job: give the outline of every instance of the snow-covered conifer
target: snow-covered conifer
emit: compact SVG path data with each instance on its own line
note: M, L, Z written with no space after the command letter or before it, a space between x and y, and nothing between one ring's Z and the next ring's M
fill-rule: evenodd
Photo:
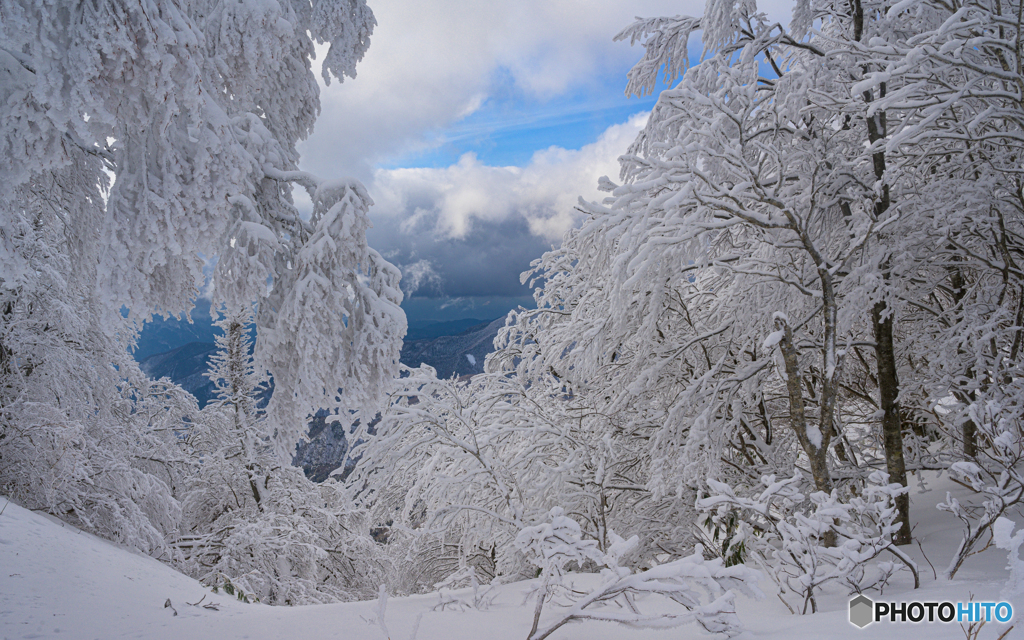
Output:
M259 405L267 382L265 373L259 373L253 361L250 333L253 311L246 306L226 315L216 323L225 332L217 338L218 348L207 374L216 385L216 397L195 420L187 440L198 462L183 501L183 534L177 542L187 572L216 588L237 589L244 597L274 604L300 604L346 600L372 594L376 570L374 542L357 531L361 519L333 480L319 486L306 478L300 469L282 462L274 451L274 428Z

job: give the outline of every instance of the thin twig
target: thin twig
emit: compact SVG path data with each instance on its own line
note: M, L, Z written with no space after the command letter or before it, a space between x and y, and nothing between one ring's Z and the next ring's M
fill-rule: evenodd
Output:
M783 598L781 593L777 592L777 596L790 611L792 615L796 615L795 611L784 598Z
M922 555L928 563L932 569L933 573L933 579L937 580L937 573L934 567L926 555L919 539L915 539L922 553Z

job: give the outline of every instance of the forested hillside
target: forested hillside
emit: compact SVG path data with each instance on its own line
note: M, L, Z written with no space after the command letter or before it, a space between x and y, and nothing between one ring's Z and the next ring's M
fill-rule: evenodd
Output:
M451 340L407 341L400 270L366 243L372 197L358 179L322 178L300 168L298 145L310 137L321 106L313 59L325 83L354 77L377 21L363 0L140 0L76 3L0 0L0 491L16 503L154 557L219 592L271 605L320 604L377 598L382 633L387 596L439 592L440 607L486 609L492 588L527 580L518 614L531 621L527 639L571 638L575 622L662 629L686 624L729 637L775 624L741 617L746 599L773 602L757 616L813 615L844 608L854 594L923 602L922 585L954 603L969 602L971 562L996 555L1010 573L983 585L993 605L1019 603L1024 584L1024 175L1024 54L1021 1L795 0L789 21L773 20L751 0L708 0L699 16L639 18L614 37L636 45L638 61L623 82L628 95L659 95L638 137L619 157L620 174L600 178L600 201L578 200L576 224L522 276L537 304ZM129 354L146 319L189 314L203 286L220 329L205 377L205 406L177 383L149 378ZM314 483L290 462L315 416L346 416L348 474ZM1011 638L1012 615L966 637ZM927 557L915 522L945 534Z

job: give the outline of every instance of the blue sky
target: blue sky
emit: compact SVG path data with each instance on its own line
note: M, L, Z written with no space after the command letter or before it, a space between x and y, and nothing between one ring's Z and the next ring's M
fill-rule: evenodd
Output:
M470 115L436 134L436 146L397 157L380 165L384 168L421 167L439 168L456 163L464 153L473 152L482 163L494 166L524 166L536 151L554 146L566 149L578 149L597 140L610 126L625 122L636 113L650 110L656 102L656 97L627 98L623 92L624 78L616 75L595 87L591 86L544 101L526 95L508 79Z

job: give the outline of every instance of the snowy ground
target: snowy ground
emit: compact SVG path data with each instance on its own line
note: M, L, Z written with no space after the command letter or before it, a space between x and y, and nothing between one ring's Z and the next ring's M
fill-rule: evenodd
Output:
M306 607L274 607L239 602L224 594L214 594L198 583L152 559L118 547L44 515L24 510L0 497L0 639L30 638L109 639L118 638L175 639L304 639L386 640L377 622L377 601ZM1007 577L1005 553L993 547L969 559L952 583L940 577L959 539L958 522L933 508L948 489L959 495L966 490L943 479L929 481L931 492L914 494L915 534L940 575L937 580L915 544L913 554L922 567L922 588L915 593L907 575L884 594L886 600L965 601L973 594L975 600L1007 600L999 595ZM436 610L438 594L389 599L384 618L392 640L408 640L419 616L418 640L466 639L525 640L531 625L532 603L522 606L529 582L501 586L489 611ZM874 623L861 631L847 622L847 596L838 593L821 599L822 613L805 616L792 616L767 583L761 585L770 598L760 602L737 598L739 614L751 639L792 640L874 638L926 638L933 640L966 637L957 624L906 624ZM617 640L710 637L694 625L666 631L636 630L595 622L562 627L551 639ZM1014 606L1016 627L1005 639L1024 638L1024 597L1008 599ZM977 640L994 640L1010 626L991 623L983 629ZM642 601L644 609L669 611L671 602ZM203 605L218 602L219 610L203 609ZM174 609L163 606L169 598Z

